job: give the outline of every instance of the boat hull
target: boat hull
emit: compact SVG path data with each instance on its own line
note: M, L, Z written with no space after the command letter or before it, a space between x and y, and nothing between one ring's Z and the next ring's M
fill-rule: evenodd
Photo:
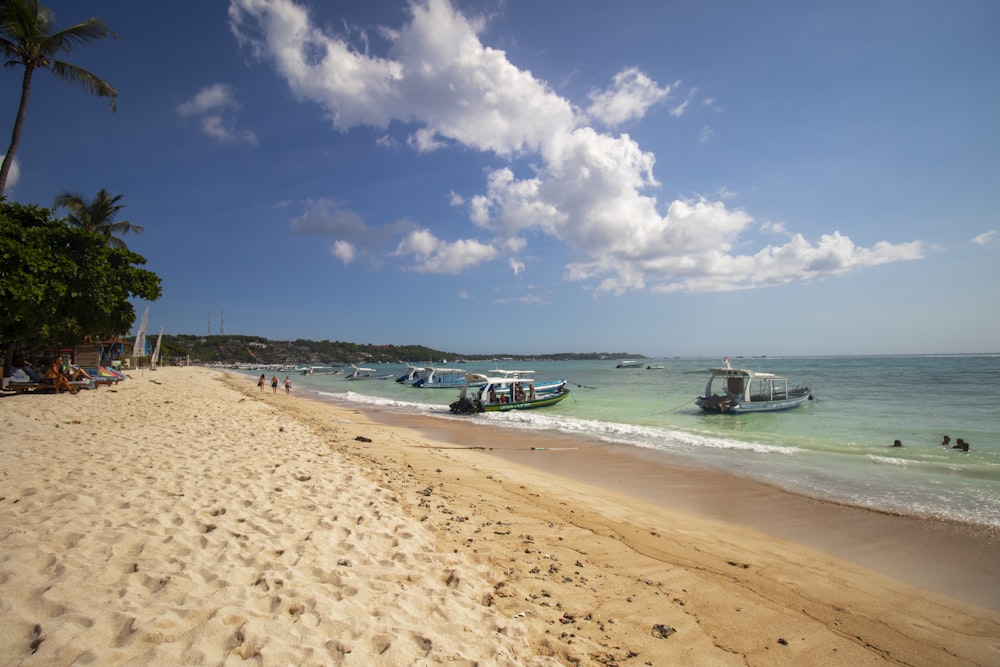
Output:
M563 400L569 395L569 390L561 393L554 393L546 395L539 395L536 399L527 401L506 403L491 404L482 407L480 411L489 412L500 412L512 410L532 409L551 406Z
M810 393L806 393L800 396L795 396L779 400L748 402L744 402L725 400L713 400L721 397L712 397L708 399L700 398L695 401L704 411L708 412L736 414L741 413L782 411L798 407L812 398Z

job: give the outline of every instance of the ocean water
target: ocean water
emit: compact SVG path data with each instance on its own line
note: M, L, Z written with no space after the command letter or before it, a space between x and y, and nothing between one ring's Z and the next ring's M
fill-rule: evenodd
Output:
M783 412L737 415L703 413L693 402L704 390L709 367L722 365L720 360L696 359L645 360L664 369L616 369L616 361L470 363L464 366L469 372L485 372L496 367L534 369L536 380L562 378L568 380L572 394L557 406L535 410L460 416L451 415L446 406L458 397L455 390L413 388L388 380L345 381L345 372L329 376L324 368L309 376L290 373L296 394L343 404L374 405L386 410L421 414L442 419L486 420L495 425L522 431L552 431L663 452L668 456L761 481L792 492L831 501L906 515L949 519L971 524L1000 527L1000 355L954 355L732 359L732 366L787 375L791 384L810 386L815 399L796 409ZM970 442L969 453L939 446L944 435ZM402 375L402 365L375 366L380 374ZM903 448L889 447L898 438Z

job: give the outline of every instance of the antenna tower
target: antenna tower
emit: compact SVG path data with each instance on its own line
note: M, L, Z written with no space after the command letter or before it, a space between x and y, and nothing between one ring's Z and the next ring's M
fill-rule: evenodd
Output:
M224 310L220 308L220 328L219 333L220 335L224 335L225 331L224 324Z
M208 315L207 335L211 335L211 313L209 310Z

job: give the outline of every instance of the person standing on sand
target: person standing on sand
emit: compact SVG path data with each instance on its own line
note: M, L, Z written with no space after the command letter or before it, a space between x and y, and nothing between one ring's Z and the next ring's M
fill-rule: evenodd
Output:
M284 380L284 386L286 391L286 395L290 393L291 384L292 384L290 379L288 375Z
M272 392L272 393L276 393L279 382L279 381L276 375L274 375L271 380Z
M265 374L261 374L261 375L258 382L258 386L261 392L263 392L266 381L266 379Z

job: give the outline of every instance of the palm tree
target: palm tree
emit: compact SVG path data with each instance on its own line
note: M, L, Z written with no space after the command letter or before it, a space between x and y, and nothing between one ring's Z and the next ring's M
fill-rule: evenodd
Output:
M115 87L90 72L71 64L54 58L61 51L70 52L74 46L115 34L99 18L90 18L66 29L53 31L54 15L50 9L39 4L37 0L0 0L0 53L3 57L5 66L24 66L20 100L10 143L0 169L0 196L3 195L9 172L19 145L26 114L33 74L38 69L49 69L57 78L79 84L90 93L110 98L111 110L115 110L117 91Z
M119 202L123 195L111 196L103 187L91 202L79 194L64 192L55 198L54 209L65 208L70 212L65 222L70 226L95 232L107 237L109 247L128 250L126 244L118 237L130 231L137 234L142 233L144 228L126 221L115 221L123 206Z

